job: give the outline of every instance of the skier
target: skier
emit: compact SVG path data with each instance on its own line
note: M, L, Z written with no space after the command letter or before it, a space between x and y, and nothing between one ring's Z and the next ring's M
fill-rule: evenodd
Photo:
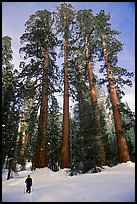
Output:
M30 193L31 191L32 181L32 177L31 179L29 174L28 177L25 181L26 185L27 190L26 188L26 193Z

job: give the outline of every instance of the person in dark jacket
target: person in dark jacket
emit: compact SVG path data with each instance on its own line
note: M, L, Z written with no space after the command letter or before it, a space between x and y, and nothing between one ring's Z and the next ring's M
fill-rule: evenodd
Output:
M28 177L25 181L27 190L26 188L26 192L29 193L31 192L32 181L32 177L31 179L29 174Z

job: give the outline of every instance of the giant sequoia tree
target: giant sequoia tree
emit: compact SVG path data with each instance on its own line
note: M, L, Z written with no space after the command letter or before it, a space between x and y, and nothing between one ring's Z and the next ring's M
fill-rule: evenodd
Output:
M91 152L93 147L92 134L92 126L93 128L92 121L93 123L91 116L91 103L88 84L87 86L86 84L87 80L86 81L84 77L85 71L85 63L83 59L83 51L82 46L78 46L80 47L75 47L74 57L71 63L71 67L73 68L73 73L71 73L71 83L75 94L73 94L73 100L75 99L76 104L73 111L74 116L71 120L71 132L72 142L71 153L72 157L71 166L71 175L76 174L76 173L81 171L84 173L91 169L91 160L94 158L93 153L91 157Z
M70 167L70 147L69 142L70 144L69 137L69 91L68 72L68 60L69 50L68 52L69 41L72 35L71 34L73 26L72 25L74 17L74 14L75 12L71 4L61 4L61 5L57 7L57 17L56 19L57 33L63 35L64 43L63 42L64 48L64 89L63 108L63 127L62 146L62 153L61 164L61 168L66 168Z
M122 78L122 76L126 76L131 77L133 73L128 73L126 69L117 66L118 59L117 54L118 52L122 50L122 43L116 39L116 35L120 33L110 28L110 23L107 22L110 20L110 15L105 15L105 13L102 9L98 15L97 13L96 20L96 30L100 40L98 42L102 48L100 50L100 60L104 55L105 66L100 69L101 72L104 72L104 69L106 69L107 77L104 81L107 81L108 83L109 92L113 110L115 129L116 133L118 150L119 162L125 162L130 160L126 138L123 126L122 125L122 119L119 107L119 101L121 98L122 93L121 89L125 84L131 86L132 84L130 80L125 80L127 79Z
M7 36L3 37L2 42L2 143L3 147L2 164L7 156L9 162L13 158L12 169L16 170L16 162L25 165L25 159L31 160L33 167L39 168L48 167L54 171L58 171L61 168L71 168L73 174L77 172L86 172L91 169L97 170L96 165L106 165L106 158L109 165L118 163L117 153L118 151L119 162L125 162L130 160L130 155L134 161L134 132L132 128L134 127L134 117L128 108L125 110L121 100L124 94L123 87L125 85L132 86L130 79L133 75L124 68L118 66L118 54L123 48L123 44L117 40L116 35L120 33L110 28L110 15L106 15L103 9L94 17L91 9L80 10L76 12L72 5L64 3L59 5L53 13L46 10L37 11L31 15L25 24L25 31L20 38L22 45L20 52L23 58L20 64L20 72L17 79L13 70L12 59L11 38ZM21 106L23 115L23 109L24 105L19 103L22 101L29 101L29 114L25 114L23 117L24 121L20 119L22 124L24 123L27 128L20 130L20 133L16 132L20 129L19 120L19 105ZM64 85L63 90L63 115L59 110L58 102L55 96L55 92L59 92L62 84ZM97 74L94 70L96 60L103 61L103 64L98 71L104 75L99 84ZM100 84L107 83L109 95L109 100L105 100L105 96L102 96L102 92ZM76 103L74 107L73 118L70 118L69 107L69 100L71 96ZM60 70L61 75L59 75L59 69L56 63L56 58L57 54L65 59ZM113 117L112 122L106 111L107 102L112 106L110 110ZM8 176L10 179L10 170ZM57 51L61 48L61 52ZM116 133L116 137L112 136ZM132 138L129 134L133 134ZM125 137L128 133L128 138Z
M48 166L47 159L46 139L47 131L47 125L48 103L48 96L54 92L55 90L54 86L56 79L55 73L57 69L55 62L56 61L54 49L57 42L57 40L52 30L52 24L53 22L52 17L52 13L46 10L41 10L43 11L38 11L34 14L30 16L29 20L25 23L26 27L25 32L21 37L21 42L29 42L24 47L19 50L25 53L24 58L30 58L29 64L25 65L24 63L21 64L22 70L22 76L26 76L26 80L27 88L30 82L34 85L30 87L32 89L34 88L33 94L36 98L37 90L40 98L41 98L41 103L37 97L36 100L40 103L40 109L39 122L38 133L36 141L35 158L35 167L40 168Z
M92 12L92 10L88 9L90 10L79 10L77 13L77 20L79 27L79 31L82 43L83 42L84 42L85 52L86 65L87 69L89 85L90 90L90 94L92 106L94 106L92 114L94 115L94 118L96 122L96 128L97 130L95 136L96 134L98 138L97 138L99 149L99 160L98 165L100 165L101 166L106 164L105 157L105 153L103 145L103 140L101 139L102 133L101 135L100 120L99 107L97 97L95 82L96 81L94 76L93 69L93 59L95 43L94 42L94 35L92 34L94 29L94 20Z
M7 161L9 161L9 169L12 168L11 166L14 154L16 143L17 133L17 129L18 131L17 125L19 118L18 104L17 95L18 90L17 87L17 79L15 73L17 72L13 70L14 66L11 62L13 53L12 50L11 43L12 39L8 36L4 36L2 39L2 151L3 149L2 156L2 164L4 164L4 161L7 156ZM10 178L10 172L9 170L8 179Z

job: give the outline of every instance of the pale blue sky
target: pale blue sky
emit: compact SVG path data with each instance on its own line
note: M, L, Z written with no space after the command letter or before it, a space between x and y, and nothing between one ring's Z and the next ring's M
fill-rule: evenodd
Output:
M95 16L102 8L107 13L111 13L111 18L110 23L112 24L112 28L121 32L118 38L124 45L124 49L119 55L119 60L118 65L125 67L129 71L133 71L135 74L135 2L2 2L2 36L9 35L12 39L12 47L14 54L14 58L13 63L17 68L21 60L19 56L19 48L21 47L20 42L20 36L24 33L25 25L24 27L25 22L29 19L30 15L34 14L37 10L41 10L46 9L50 11L54 11L56 6L62 3L70 3L76 10L85 9L92 9ZM129 105L134 112L135 110L135 86L132 88L125 88L126 95L125 99L126 99ZM134 85L135 78L134 76L133 81Z

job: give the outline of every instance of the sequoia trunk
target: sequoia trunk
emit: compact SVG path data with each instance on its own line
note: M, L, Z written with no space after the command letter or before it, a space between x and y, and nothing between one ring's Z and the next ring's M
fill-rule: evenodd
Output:
M63 128L62 145L62 151L61 166L62 170L64 168L69 168L70 166L70 148L69 150L70 145L69 142L70 144L69 137L69 97L68 80L68 72L67 55L67 40L64 40L64 95L63 112Z
M36 168L40 168L47 167L48 165L46 151L46 141L47 127L47 123L48 105L48 68L49 64L48 49L46 49L45 52L44 68L43 73L42 94L42 97L40 111L39 122L38 135L36 143L35 161L35 166Z
M107 49L105 47L105 41L104 43L103 38L102 36L102 41L104 56L105 62L107 73L107 74L109 85L110 96L113 110L114 120L116 134L117 140L118 151L119 161L120 163L130 161L130 157L129 155L128 148L126 140L126 137L124 131L122 127L122 120L118 107L118 100L115 86L113 80L113 75L112 75L110 63L108 62Z
M101 137L102 136L100 128L100 119L99 108L97 98L96 88L94 83L93 80L92 64L90 58L89 60L89 55L88 46L87 35L85 38L85 45L86 57L87 63L88 77L90 89L90 92L91 100L95 107L95 115L98 128L99 132L97 135L99 137ZM98 139L99 151L99 157L100 163L99 161L98 166L101 166L106 165L106 160L104 148L102 139L100 139L102 138Z

